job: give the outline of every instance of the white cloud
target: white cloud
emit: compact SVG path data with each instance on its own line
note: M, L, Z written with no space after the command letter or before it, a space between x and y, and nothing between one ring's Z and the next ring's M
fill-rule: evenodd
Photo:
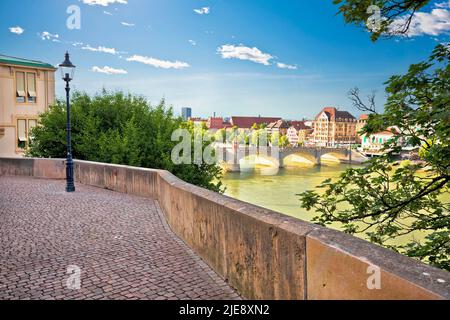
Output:
M108 48L103 46L93 47L89 45L87 45L81 48L84 50L86 50L94 52L99 52L106 53L114 55L115 55L119 52L114 48Z
M197 42L196 44L196 41L192 40L188 40L191 45L196 46Z
M436 5L435 3L436 7L441 8L450 8L450 0L447 1L449 2L436 3Z
M136 25L134 23L122 22L120 23L124 26L130 27L134 27Z
M104 14L107 15L113 16L113 14L111 12L107 11L103 11Z
M252 48L241 45L237 46L233 45L223 45L216 50L220 53L223 59L229 59L234 59L232 58L243 60L248 60L257 63L265 65L271 65L270 60L272 60L273 56L267 53L263 53L262 51L255 47Z
M194 9L194 12L200 15L209 14L210 12L210 7L205 7L198 9Z
M134 55L126 59L128 61L132 61L137 62L156 67L157 68L172 69L170 68L177 69L182 69L190 67L189 63L178 61L173 61L175 62L161 60L150 57L147 57L138 55Z
M278 62L277 64L276 64L278 68L283 69L293 70L297 70L299 68L295 65L290 65Z
M441 3L439 8L433 9L430 13L424 12L419 12L415 13L413 17L408 31L406 35L410 37L423 35L438 36L450 32L450 10L445 9L444 5L450 5L445 3ZM394 32L401 30L404 26L406 22L407 17L405 16L397 19L390 25L389 29Z
M10 27L9 30L10 32L15 34L20 35L23 33L24 33L25 30L19 26L15 26L17 27Z
M104 68L97 67L99 66L94 66L92 69L93 72L101 73L111 75L124 74L128 74L128 72L126 70L122 69L117 69L107 66L102 67Z
M59 39L59 35L57 34L52 34L46 31L37 34L41 37L42 40L52 40L54 42L60 42Z
M127 4L128 2L128 0L81 0L83 3L92 6L108 6L111 4L116 4L114 3L123 4Z

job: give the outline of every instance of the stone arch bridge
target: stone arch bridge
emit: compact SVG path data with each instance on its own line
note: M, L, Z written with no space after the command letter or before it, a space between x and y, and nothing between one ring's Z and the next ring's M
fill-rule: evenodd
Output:
M281 168L285 167L285 159L291 155L298 155L310 161L316 165L321 165L322 157L329 154L343 163L353 163L353 153L349 148L317 147L290 147L286 148L270 147L244 146L234 147L221 145L223 146L216 146L216 150L220 161L227 164L228 168L232 171L240 171L240 161L251 156L259 156L265 158L275 166Z

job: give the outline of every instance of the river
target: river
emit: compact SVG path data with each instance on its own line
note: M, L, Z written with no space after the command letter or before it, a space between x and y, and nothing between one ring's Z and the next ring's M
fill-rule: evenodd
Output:
M274 175L268 175L273 173L273 169L265 168L261 168L251 171L236 173L228 173L224 176L223 183L226 188L225 194L231 197L250 203L257 205L304 220L309 221L314 217L314 213L301 208L298 194L308 190L312 190L322 182L328 178L337 179L341 173L352 166L343 164L330 164L319 166L306 166L281 169Z
M225 194L231 197L307 221L311 221L317 213L301 208L301 204L299 194L308 190L313 190L325 180L330 178L335 179L339 178L340 174L348 168L353 167L361 167L361 165L354 165L335 163L328 163L321 166L300 166L277 170L276 168L261 167L254 170L249 170L239 173L226 173L223 179L223 183L226 188ZM392 239L392 244L405 244L413 240L424 241L426 233L420 231L416 231L408 235ZM445 194L443 198L447 203L450 199L450 194ZM340 224L332 224L333 228L339 229ZM358 236L364 238L364 235L359 234Z

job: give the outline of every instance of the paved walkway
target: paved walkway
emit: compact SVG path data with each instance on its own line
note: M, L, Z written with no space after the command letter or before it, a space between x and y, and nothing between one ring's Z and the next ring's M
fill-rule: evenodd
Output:
M163 219L157 203L148 199L121 194L97 188L77 185L77 193L69 194L64 192L65 185L64 181L42 180L20 177L0 177L0 299L238 299L238 295L222 280L177 237L172 233ZM80 277L81 287L77 290L77 266L81 272ZM68 272L68 266L75 266Z

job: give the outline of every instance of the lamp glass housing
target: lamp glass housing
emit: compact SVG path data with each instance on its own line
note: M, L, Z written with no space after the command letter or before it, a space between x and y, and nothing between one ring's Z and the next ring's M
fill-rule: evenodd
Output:
M74 78L75 70L76 66L72 64L70 60L69 54L68 51L65 55L65 59L64 62L59 65L61 73L61 76L64 81L70 81Z

